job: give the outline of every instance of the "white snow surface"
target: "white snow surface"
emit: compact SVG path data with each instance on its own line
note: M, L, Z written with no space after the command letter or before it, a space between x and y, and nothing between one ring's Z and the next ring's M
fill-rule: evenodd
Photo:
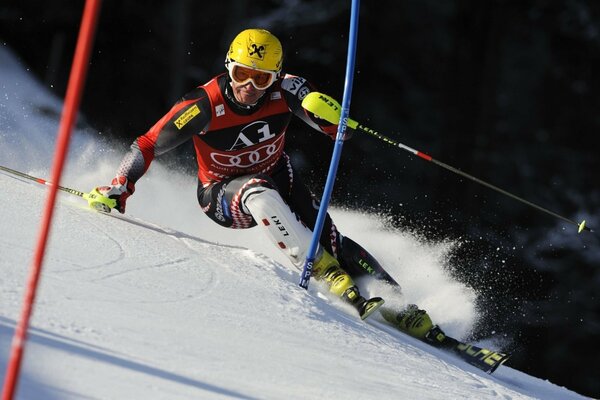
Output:
M313 281L307 292L298 286L299 274L257 228L239 232L219 227L203 215L196 202L196 178L165 168L158 159L137 185L137 192L129 199L127 216L100 214L90 210L81 198L63 193L59 197L22 364L17 399L358 399L580 399L584 396L503 365L491 376L450 355L393 330L379 321L362 322L351 308L328 296L323 287ZM368 248L403 286L404 298L388 297L385 289L373 283L364 283L370 295L383 295L390 304L418 303L451 335L461 339L469 335L478 315L475 292L451 277L446 268L446 259L457 243L430 243L408 232L388 229L383 218L354 211L331 209L338 228ZM33 78L5 46L0 46L0 164L48 180L61 103ZM0 172L0 374L5 375L14 328L19 317L47 193L47 187ZM84 191L110 181L126 148L112 148L96 131L82 129L75 131L62 185ZM501 340L491 340L482 345L501 347Z

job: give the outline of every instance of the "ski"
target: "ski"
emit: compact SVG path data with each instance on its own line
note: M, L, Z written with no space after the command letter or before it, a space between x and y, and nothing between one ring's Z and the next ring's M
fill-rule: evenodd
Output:
M436 325L429 331L424 340L424 342L436 347L450 351L455 354L468 363L484 371L490 375L501 365L509 359L510 354L498 352L471 344L462 342L458 340L448 336Z
M484 348L479 347L474 345L460 342L454 349L454 352L470 364L490 374L491 374L501 365L509 359L510 355L505 353L497 352Z

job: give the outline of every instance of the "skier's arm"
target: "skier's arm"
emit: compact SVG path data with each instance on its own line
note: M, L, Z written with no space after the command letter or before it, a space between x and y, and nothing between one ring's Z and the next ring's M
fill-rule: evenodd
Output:
M281 85L285 97L290 111L310 126L315 129L328 135L333 139L335 139L337 131L337 125L320 118L309 112L302 107L302 99L309 93L314 90L311 84L304 78L287 74L283 79Z
M95 188L92 193L114 200L114 206L119 212L124 213L127 198L135 192L135 184L148 169L155 156L160 155L171 150L190 139L195 134L205 129L211 120L210 103L203 88L198 88L189 93L173 106L170 111L151 127L149 131L135 140L122 160L115 177L109 185ZM92 206L93 198L90 202Z
M124 157L119 167L116 175L125 177L134 184L146 172L155 157L169 151L191 139L193 135L205 129L210 121L210 108L208 99L203 89L198 88L185 96L172 107L170 111L151 127L147 133L135 139L131 146L129 151Z

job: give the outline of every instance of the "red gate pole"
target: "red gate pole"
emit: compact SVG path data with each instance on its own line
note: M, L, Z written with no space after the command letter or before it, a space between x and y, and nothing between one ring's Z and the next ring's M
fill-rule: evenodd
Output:
M90 55L99 13L101 0L86 0L70 75L60 123L57 142L51 176L51 182L57 183L50 185L44 213L42 218L38 240L25 291L21 314L13 338L2 395L2 400L12 400L15 393L30 319L32 312L37 288L41 272L43 259L52 219L57 192L57 185L59 184L69 144L72 128L77 115L87 71L87 67Z

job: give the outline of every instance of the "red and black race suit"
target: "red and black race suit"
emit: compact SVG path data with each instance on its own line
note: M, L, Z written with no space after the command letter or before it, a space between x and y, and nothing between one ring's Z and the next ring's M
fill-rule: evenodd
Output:
M243 106L234 101L227 74L221 74L186 95L145 134L136 139L121 163L117 175L126 177L134 183L146 172L154 158L192 139L194 144L198 166L198 198L200 205L207 216L221 225L233 228L246 228L254 225L255 221L243 208L240 200L246 190L254 186L265 186L277 189L292 210L311 230L314 226L318 211L318 201L295 174L288 157L284 154L285 132L293 114L313 128L335 138L337 127L307 112L301 105L302 100L313 88L304 78L287 74L271 86L256 104L248 107ZM396 284L370 255L361 247L350 239L339 234L328 214L322 230L321 244L332 254L338 258L342 266L354 277L370 274Z
M204 186L228 178L257 173L269 174L283 155L286 129L293 113L314 128L335 138L337 127L306 112L301 105L301 101L311 90L311 86L304 78L288 75L277 81L261 98L257 104L246 108L236 103L233 99L226 74L222 74L184 96L176 105L145 134L135 140L119 168L118 175L122 175L135 182L145 173L155 156L162 154L191 139L193 140L198 164L198 177Z

